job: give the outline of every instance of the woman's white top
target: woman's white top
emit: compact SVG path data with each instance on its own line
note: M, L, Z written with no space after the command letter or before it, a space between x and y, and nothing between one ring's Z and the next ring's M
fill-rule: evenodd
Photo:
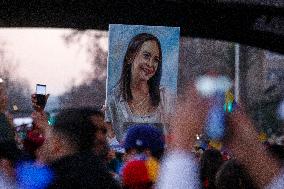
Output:
M139 115L133 114L127 102L123 98L119 91L117 86L111 93L111 94L107 100L106 108L105 121L107 122L111 122L115 133L118 140L121 141L125 135L129 124L134 123L163 123L163 130L165 131L168 129L164 127L169 123L171 115L173 115L176 98L176 94L168 92L165 87L160 88L160 101L159 105L154 112L147 115Z

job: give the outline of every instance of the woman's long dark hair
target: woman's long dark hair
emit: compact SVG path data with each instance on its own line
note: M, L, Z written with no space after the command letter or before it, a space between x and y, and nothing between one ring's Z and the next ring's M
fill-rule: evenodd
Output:
M133 99L130 86L131 80L131 67L134 60L136 56L144 42L149 41L154 41L158 44L160 60L162 60L162 52L160 43L157 37L147 33L141 33L132 38L132 39L129 44L125 55L123 63L123 67L121 77L119 82L119 86L120 92L124 100L128 101ZM151 102L151 104L155 107L159 105L160 99L160 90L159 90L162 71L162 63L161 61L158 65L157 70L154 76L148 80L149 91Z

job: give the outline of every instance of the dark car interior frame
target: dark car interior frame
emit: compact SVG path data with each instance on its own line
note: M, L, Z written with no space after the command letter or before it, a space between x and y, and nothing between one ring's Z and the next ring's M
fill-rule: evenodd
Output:
M45 0L11 1L0 1L0 27L40 27L63 28L72 28L82 30L89 29L108 30L108 24L127 24L150 25L181 26L181 35L185 36L212 39L230 41L270 50L275 52L284 53L283 43L284 44L284 0L272 0L268 1L258 0L219 0L221 1L179 0L110 0L55 0L51 1Z

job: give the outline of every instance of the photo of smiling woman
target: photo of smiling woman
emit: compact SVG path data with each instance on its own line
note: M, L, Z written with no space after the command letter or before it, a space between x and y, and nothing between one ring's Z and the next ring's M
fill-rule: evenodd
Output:
M160 83L162 75L162 61L163 57L160 40L152 34L148 33L139 33L133 37L129 43L123 60L123 64L120 78L111 92L107 102L106 121L111 122L117 138L120 141L125 133L128 126L129 126L133 123L151 123L164 127L160 129L165 130L164 126L168 123L174 104L175 98L173 98L175 95L170 94L166 88L160 86Z

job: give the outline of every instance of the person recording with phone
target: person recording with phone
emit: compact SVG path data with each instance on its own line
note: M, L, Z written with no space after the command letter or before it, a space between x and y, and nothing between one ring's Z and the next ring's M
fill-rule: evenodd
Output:
M32 103L33 107L37 112L41 112L44 111L45 106L49 96L49 94L46 94L46 85L38 84L36 86L36 93L34 94L32 94Z
M47 188L70 188L71 185L74 188L120 188L119 184L114 180L103 162L104 150L106 150L106 129L103 120L104 116L99 110L83 108L65 109L61 110L56 117L53 127L49 126L47 117L43 107L39 103L36 93L32 97L33 105L36 111L32 114L35 126L40 131L44 138L43 144L39 148L37 157L40 162L47 165L52 172L53 178ZM48 95L40 94L45 96L45 101L48 99ZM39 91L41 86L38 87ZM46 104L44 101L43 105Z
M32 130L28 131L26 139L24 141L24 149L34 158L32 159L37 159L37 153L43 154L42 149L39 148L43 145L45 138L45 133L47 133L47 128L43 127L39 124L34 121L33 122L33 126ZM32 100L32 105L35 111L32 114L32 118L39 117L38 115L42 116L47 118L47 114L44 111L44 110L49 94L46 94L46 85L38 84L36 86L36 94L32 94L31 98Z

